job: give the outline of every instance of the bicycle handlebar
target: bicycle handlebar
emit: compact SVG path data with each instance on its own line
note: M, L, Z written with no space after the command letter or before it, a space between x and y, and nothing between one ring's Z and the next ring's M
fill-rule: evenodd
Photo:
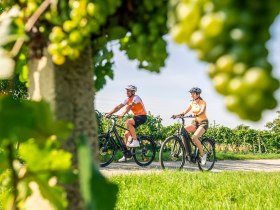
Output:
M180 118L178 119L192 118L195 116L191 115L186 115L188 116L180 115L174 115L170 117L173 119L177 119Z

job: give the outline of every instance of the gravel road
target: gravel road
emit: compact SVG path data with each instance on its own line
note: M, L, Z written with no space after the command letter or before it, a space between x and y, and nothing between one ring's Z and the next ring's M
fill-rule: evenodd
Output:
M214 172L229 171L253 171L276 172L280 172L280 158L275 160L231 160L217 161L212 171ZM116 175L121 174L142 173L161 172L162 170L159 162L153 162L150 166L146 167L142 167L138 166L135 162L131 161L132 162L120 163L113 163L106 167L101 168L101 172L106 176ZM183 170L189 171L197 171L199 170L197 165L186 163Z

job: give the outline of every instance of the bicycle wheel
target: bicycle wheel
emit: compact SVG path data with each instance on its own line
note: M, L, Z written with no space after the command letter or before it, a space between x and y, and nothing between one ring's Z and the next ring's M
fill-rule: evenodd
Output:
M100 162L100 166L103 167L108 166L113 160L116 153L117 148L115 143L112 138L109 138L106 134L102 134L98 136L99 146L99 152L98 157Z
M215 146L214 141L208 138L203 138L201 142L203 149L204 153L206 153L207 154L206 163L205 165L202 165L200 161L198 161L198 166L200 170L205 171L210 171L214 166L216 159Z
M165 168L176 169L182 169L184 165L185 161L185 154L186 154L184 146L182 142L179 137L175 136L171 136L166 139L161 146L159 158L160 160L161 166L164 170Z
M135 161L139 166L147 166L150 164L151 164L155 157L156 153L156 145L152 139L150 137L146 136L142 136L138 138L139 140L140 146L132 149L132 154Z

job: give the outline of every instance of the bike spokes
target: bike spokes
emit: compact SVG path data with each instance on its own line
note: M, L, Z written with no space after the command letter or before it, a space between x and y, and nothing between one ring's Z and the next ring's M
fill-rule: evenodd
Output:
M141 166L146 166L150 164L151 164L155 157L156 152L156 148L155 144L152 140L148 138L145 138L140 140L140 146L132 149L132 154L136 163Z
M108 139L106 135L99 135L98 139L99 143L99 153L98 157L100 162L100 166L103 167L104 167L110 164L113 160L116 152L116 148L114 143L109 137Z
M198 165L201 171L202 170L211 170L213 167L215 163L216 159L215 146L213 141L207 138L204 138L201 143L203 148L204 153L208 154L207 155L206 162L205 166L204 164L203 166L199 160Z
M162 168L179 169L181 169L183 166L185 162L185 152L183 148L184 148L182 142L175 136L173 136L165 140L161 147L160 154L160 160Z

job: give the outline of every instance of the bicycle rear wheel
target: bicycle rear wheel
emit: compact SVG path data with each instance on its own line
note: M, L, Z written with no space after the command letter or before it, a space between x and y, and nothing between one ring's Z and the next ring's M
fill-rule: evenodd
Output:
M110 138L105 134L100 134L98 137L99 146L99 150L98 157L100 162L100 166L103 167L108 166L113 160L116 153L117 147L115 143L112 138Z
M185 156L186 154L183 143L182 142L177 136L170 136L172 137L168 137L163 143L160 150L159 160L160 158L161 167L164 169L168 168L169 169L182 169L184 165L185 161Z
M214 141L209 138L203 138L201 142L203 149L204 153L206 153L207 154L206 163L205 165L202 165L200 161L198 161L198 166L200 170L205 171L210 171L214 166L216 160L215 145Z
M132 149L132 154L135 161L139 166L147 166L151 164L155 157L156 153L156 145L152 139L150 137L146 136L142 136L138 138L139 140L140 146Z

